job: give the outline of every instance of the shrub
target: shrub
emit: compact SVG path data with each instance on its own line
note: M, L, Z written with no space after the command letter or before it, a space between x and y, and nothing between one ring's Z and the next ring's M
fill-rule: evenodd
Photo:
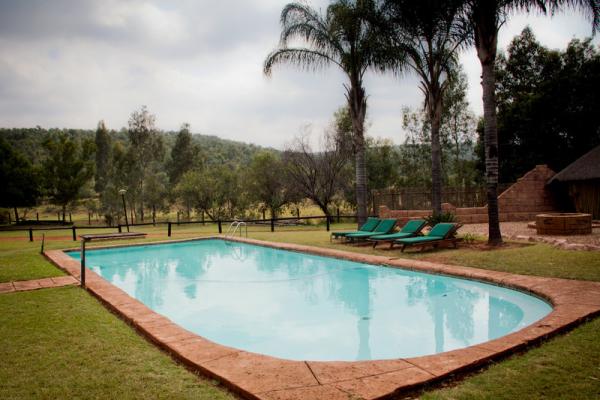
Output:
M445 212L447 213L443 213L431 215L427 217L425 217L425 219L428 225L433 227L434 226L439 223L446 222L455 222L456 218L454 214L450 212Z

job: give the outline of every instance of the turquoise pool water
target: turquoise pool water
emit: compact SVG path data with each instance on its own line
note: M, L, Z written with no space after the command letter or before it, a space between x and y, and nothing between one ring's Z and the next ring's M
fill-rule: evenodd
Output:
M542 300L521 292L473 281L353 262L215 239L86 251L86 263L88 267L149 307L187 329L220 344L287 359L302 360L359 360L386 359L427 355L465 347L497 338L518 330L540 319L551 311L551 306ZM70 256L79 259L79 253L73 252Z

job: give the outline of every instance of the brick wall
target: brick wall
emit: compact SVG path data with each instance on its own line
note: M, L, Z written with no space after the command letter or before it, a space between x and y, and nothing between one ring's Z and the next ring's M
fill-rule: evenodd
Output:
M541 212L551 212L557 209L550 192L546 186L546 182L556 173L545 165L538 165L518 180L498 197L500 221L530 221L535 220L535 215ZM448 203L442 203L443 212L451 212L456 215L457 220L462 223L484 223L488 222L487 207L458 208ZM380 206L379 211L380 218L397 218L401 225L412 219L425 217L431 214L431 210L391 210L385 206Z

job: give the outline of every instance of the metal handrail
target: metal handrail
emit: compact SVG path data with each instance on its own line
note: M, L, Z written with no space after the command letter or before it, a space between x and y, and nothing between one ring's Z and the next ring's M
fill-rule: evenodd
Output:
M239 228L239 232L240 238L242 235L242 229L239 227L241 226L245 228L245 236L248 237L248 234L247 225L244 221L240 221L234 220L230 225L226 234L225 233L225 237L231 237L235 235Z

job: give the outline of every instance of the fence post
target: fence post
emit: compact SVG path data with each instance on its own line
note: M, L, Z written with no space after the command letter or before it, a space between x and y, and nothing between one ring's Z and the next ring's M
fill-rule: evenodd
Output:
M222 234L222 224L220 219L216 222L218 222L218 230L219 234Z
M72 228L72 235L73 241L76 241L76 228L74 225Z
M118 224L118 232L121 233L122 233L122 228L121 224Z
M270 223L271 232L274 232L275 230L275 226L274 222L275 222L273 218L271 218Z
M340 223L340 209L338 206L337 211L337 223Z
M329 215L326 215L326 229L329 233L330 229L330 219Z
M32 242L33 242L33 231L31 227L29 229L29 241Z
M168 222L168 237L171 237L172 223L170 222Z
M36 212L36 220L39 221L39 212Z

